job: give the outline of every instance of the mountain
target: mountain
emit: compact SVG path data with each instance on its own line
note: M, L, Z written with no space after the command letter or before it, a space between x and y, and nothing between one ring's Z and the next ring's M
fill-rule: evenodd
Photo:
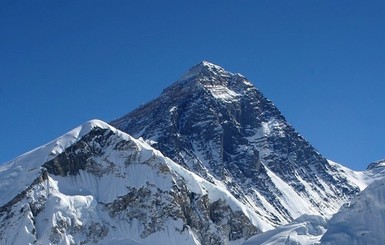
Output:
M89 121L49 143L0 166L0 244L205 244L280 243L285 236L285 242L309 244L320 240L324 232L326 241L330 233L325 233L325 223L342 205L350 200L374 180L379 180L383 174L383 162L373 163L366 172L356 172L326 159L309 144L286 120L276 107L242 75L229 72L218 66L204 61L190 69L185 75L169 87L157 98L109 124L98 120Z
M115 127L136 137L141 137L165 155L213 184L222 185L236 198L249 207L262 218L267 226L274 227L287 223L304 214L318 215L329 217L337 211L341 205L359 192L361 187L349 179L349 175L341 171L342 166L330 163L305 140L285 119L278 109L249 81L242 75L229 72L214 64L204 61L190 69L182 78L164 90L159 97L111 123Z
M208 182L177 164L141 140L137 140L101 121L93 120L71 131L48 144L28 153L2 166L0 170L0 244L153 244L157 242L163 244L229 244L238 244L252 235L259 232L258 223L262 223L257 215L249 211L245 205L237 200L227 191Z

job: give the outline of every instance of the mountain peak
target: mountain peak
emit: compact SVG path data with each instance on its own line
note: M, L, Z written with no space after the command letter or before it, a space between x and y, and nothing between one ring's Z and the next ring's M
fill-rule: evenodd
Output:
M242 201L256 200L255 212L262 214L265 207L264 203L269 203L269 215L263 216L267 223L274 226L290 221L305 213L304 210L308 210L310 214L319 214L327 216L337 211L340 204L359 190L344 179L334 176L335 168L289 125L278 109L250 82L243 76L226 71L221 67L206 61L201 62L193 67L179 80L164 90L161 96L136 110L112 122L113 126L135 137L141 137L149 142L166 156L212 183L222 183ZM286 197L282 198L281 189L290 190ZM324 205L320 205L313 200L328 200ZM295 207L287 201L304 204ZM334 186L327 189L323 186Z
M213 94L213 96L217 98L216 94L220 93L220 95L224 93L229 94L233 97L240 92L244 91L245 89L253 86L244 76L238 73L234 73L227 71L222 67L207 61L202 61L189 69L183 76L170 86L165 89L162 94L175 94L175 93L179 94L183 91L189 93L197 90L203 89Z
M201 61L201 62L189 69L177 82L178 83L185 83L189 81L194 80L197 78L202 82L212 81L214 77L215 78L228 78L232 77L236 75L237 76L244 77L241 75L232 73L217 65L207 61Z
M208 61L202 60L204 61L202 61L194 67L200 67L210 70L220 70L224 71L224 69L220 66L215 64Z

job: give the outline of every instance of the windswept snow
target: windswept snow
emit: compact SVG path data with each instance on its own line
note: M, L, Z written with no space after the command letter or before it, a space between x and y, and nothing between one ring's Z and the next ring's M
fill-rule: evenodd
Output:
M169 202L172 197L169 193L174 191L176 183L182 181L189 191L200 198L207 195L209 204L221 200L233 212L242 212L252 224L262 231L274 228L260 218L250 207L236 199L223 185L215 185L202 178L169 159L143 141L135 139L103 122L93 120L75 129L53 141L10 162L4 166L0 175L3 179L0 192L2 196L3 205L28 187L30 187L23 197L28 209L20 208L22 198L13 203L4 212L26 213L20 221L19 214L8 220L6 213L2 213L1 219L9 224L20 226L25 231L17 238L25 244L36 242L43 244L72 244L85 239L82 234L87 233L85 229L100 230L101 236L97 238L86 238L90 242L97 241L101 244L106 244L113 240L118 243L147 244L152 244L156 241L169 244L201 244L194 231L186 227L185 223L179 218L168 221L162 225L163 229L146 236L140 235L144 230L147 224L134 220L129 221L123 216L115 220L107 214L106 207L125 197L129 190L146 190L154 195L166 195L167 197L163 202ZM91 169L80 169L74 174L49 172L46 180L31 184L42 172L41 165L52 168L67 162L59 163L55 157L62 153L70 157L86 155L88 150L92 150ZM0 231L0 238L10 237L10 230ZM86 148L68 148L79 141L78 146L88 145ZM24 182L18 183L10 177L19 178ZM3 244L13 244L13 240L7 239ZM43 209L35 208L30 211L31 207L37 205ZM241 240L232 242L232 244L239 244ZM4 198L5 192L9 195L8 199ZM143 203L145 209L149 203ZM215 233L218 228L212 227ZM102 132L98 129L108 129ZM177 233L182 229L187 231ZM36 174L31 177L30 172ZM95 128L92 134L88 134ZM85 159L80 161L89 161Z
M86 134L96 127L117 131L113 127L102 121L98 120L91 120L61 136L47 144L37 148L18 157L11 161L0 166L0 206L5 204L31 184L33 180L39 176L42 164L52 159L59 154L65 149L77 141Z
M243 245L270 245L287 244L310 245L318 244L321 237L326 230L326 221L323 217L319 216L311 215L303 215L289 224L280 226L273 230L265 232L261 234L255 236L247 240Z
M226 77L229 77L235 75L230 72L226 71L221 67L207 61L203 61L197 65L193 67L181 77L178 81L181 82L185 82L197 76L198 76L203 72L201 71L207 70L214 74ZM242 76L238 74L236 74L239 76Z
M266 167L268 176L269 176L274 184L278 189L281 193L278 198L282 201L281 202L289 212L290 212L294 219L304 214L319 214L310 203L307 202L302 198L297 193L293 188L286 183L279 177L271 171Z
M349 182L359 187L361 191L365 189L368 185L374 181L373 175L368 171L355 171L348 168L340 164L330 160L328 160L329 164L333 166L337 169L338 169L340 174L344 176L348 181Z
M247 205L242 203L235 198L224 186L215 185L205 180L194 173L187 170L178 164L177 164L170 160L167 161L171 169L177 173L184 178L189 189L196 193L201 194L208 194L210 201L216 201L220 199L225 200L231 207L235 211L241 211L251 220L254 225L263 231L271 230L273 227L265 221L254 212Z
M371 184L355 198L343 206L338 213L336 213L328 223L328 230L322 238L322 244L329 245L348 245L353 244L357 245L376 244L384 244L385 238L385 179L383 178L376 181Z
M230 103L236 100L238 96L240 95L235 92L231 90L224 86L212 86L208 87L206 86L214 97L214 98L219 99L227 103Z

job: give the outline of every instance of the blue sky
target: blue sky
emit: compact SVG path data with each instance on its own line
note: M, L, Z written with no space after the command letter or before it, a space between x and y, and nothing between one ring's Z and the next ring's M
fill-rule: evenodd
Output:
M96 118L107 121L117 118L159 95L163 89L175 81L189 68L202 60L207 60L222 66L227 70L243 74L277 105L289 122L325 156L354 169L364 169L368 163L385 157L383 142L385 138L385 31L385 4L384 0L360 1L335 0L273 1L269 0L217 1L86 1L35 1L1 0L0 8L0 162L5 162L25 152L48 142L88 120Z

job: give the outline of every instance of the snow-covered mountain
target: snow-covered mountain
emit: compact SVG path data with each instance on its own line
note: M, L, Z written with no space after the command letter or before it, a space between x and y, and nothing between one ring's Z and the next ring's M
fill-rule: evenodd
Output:
M101 121L93 120L75 129L61 137L2 166L0 172L0 244L191 244L238 244L247 238L259 232L262 222L256 213L251 212L247 206L236 199L224 188L214 185L170 160L141 140L137 140Z
M328 226L326 222L341 206L355 196L370 183L384 176L384 165L381 161L370 165L368 171L356 172L326 159L311 146L285 119L276 107L242 75L229 72L218 66L207 62L202 62L189 70L183 77L166 89L159 97L109 124L96 120L90 121L51 142L0 166L0 244L229 244L279 244L283 242L313 244L320 241ZM332 228L324 237L325 242L335 235ZM331 220L331 227L339 222L337 213Z
M359 185L347 179L347 175L342 173L338 164L331 164L320 154L300 135L293 128L274 105L242 75L229 72L218 66L205 61L190 69L183 77L169 87L156 99L113 122L112 125L136 137L141 137L168 157L212 183L223 186L239 200L253 209L269 227L274 227L287 223L304 214L319 215L329 217L336 212L342 204L360 191Z

